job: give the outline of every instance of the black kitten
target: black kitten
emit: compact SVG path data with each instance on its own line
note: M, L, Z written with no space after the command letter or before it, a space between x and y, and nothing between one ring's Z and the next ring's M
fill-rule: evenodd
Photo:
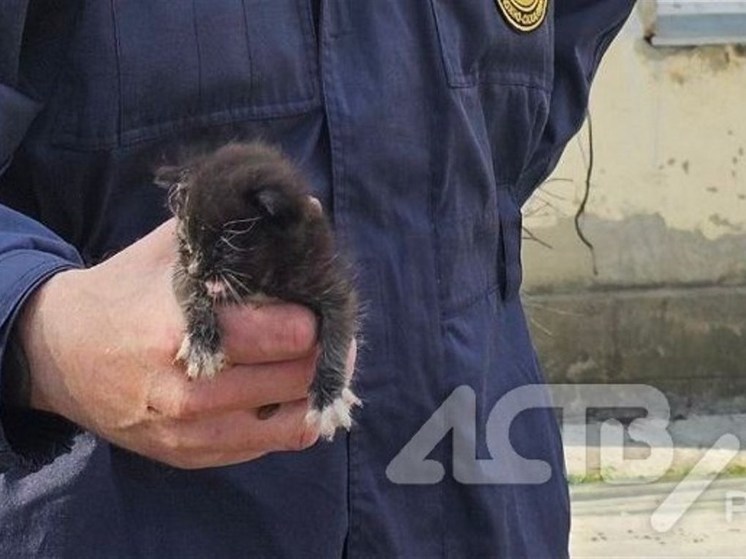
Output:
M337 427L351 427L350 408L359 402L350 389L345 370L346 358L357 328L358 304L347 267L335 251L332 231L317 202L310 197L305 182L290 162L278 151L262 143L231 143L211 153L193 158L182 167L163 167L156 173L156 183L170 188L169 205L178 222L179 257L174 276L174 289L186 319L187 331L177 359L185 362L189 378L212 377L226 365L216 313L216 306L231 304L259 304L276 299L305 305L317 314L320 324L319 336L321 351L317 372L310 388L311 410L308 419L319 423L323 435L330 439Z

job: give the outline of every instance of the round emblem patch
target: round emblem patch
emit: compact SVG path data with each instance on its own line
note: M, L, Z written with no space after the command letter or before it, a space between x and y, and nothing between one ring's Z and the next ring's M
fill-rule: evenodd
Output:
M532 31L541 25L545 19L549 0L495 0L505 18L510 25L519 31L526 32Z

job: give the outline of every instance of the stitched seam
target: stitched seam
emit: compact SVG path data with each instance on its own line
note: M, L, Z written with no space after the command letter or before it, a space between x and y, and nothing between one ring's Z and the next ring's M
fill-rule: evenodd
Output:
M442 62L444 75L447 83L451 81L447 77L455 72L451 70L450 65L443 46L444 39L441 32L437 10L433 1L431 1L430 4L432 14L436 33L435 37L437 45L440 51L440 57Z
M442 301L443 274L440 261L441 250L438 223L436 219L437 213L438 192L436 190L436 157L433 149L429 149L428 178L428 219L430 228L431 250L433 265L433 270L436 281L432 315L438 319L438 334L433 342L433 355L438 365L432 378L439 392L445 393L444 381L445 375L443 369L445 350L443 345L445 336L444 311ZM447 556L448 550L448 539L445 484L440 482L437 487L439 497L438 502L439 523L441 527L439 538L441 556ZM448 62L442 44L437 12L434 4L431 0L433 23L436 33L436 45L440 50L441 56L444 66L444 77L448 85ZM433 132L439 128L437 120L437 110L430 110L427 121L430 128L428 136L433 138L438 136ZM446 457L440 452L440 459L445 462ZM437 105L431 108L436 109Z
M552 88L548 84L533 83L528 81L514 80L504 80L505 72L495 73L488 72L483 74L479 72L467 77L462 74L454 75L454 79L451 83L451 87L455 89L463 89L477 87L487 85L497 85L505 87L518 87L539 90L546 93L550 93Z
M126 131L121 136L119 142L117 137L113 136L82 138L70 133L62 133L52 140L53 145L65 148L74 151L92 151L114 147L118 145L125 146L140 144L155 140L166 135L194 127L203 126L207 127L218 126L244 121L289 118L305 114L319 107L315 97L306 100L274 106L254 107L253 106L219 111L195 117L188 117L181 119Z
M198 82L197 87L197 99L198 107L202 107L203 99L202 59L199 36L197 21L197 14L195 0L192 0L192 17L194 37L195 46L197 61L197 78Z
M249 68L249 92L254 91L254 68L252 50L251 46L252 42L249 32L248 14L246 4L246 0L241 0L243 18L244 34L246 45Z
M331 194L333 202L333 218L343 214L340 209L342 199L339 186L343 181L343 143L338 135L343 133L343 124L332 123L333 119L343 120L341 113L333 97L327 90L326 83L333 83L333 77L331 69L332 63L330 59L332 47L328 44L331 40L332 36L326 22L326 10L328 5L322 1L320 5L318 36L318 61L319 65L318 72L320 87L321 106L325 114L326 128L329 140L329 145L331 164ZM349 555L351 550L358 546L361 530L361 520L353 507L352 503L362 498L358 480L355 473L359 471L360 454L356 439L357 435L354 431L347 435L348 454L347 459L348 511L347 509L348 529L345 550ZM334 225L338 231L344 221L343 217Z
M114 145L121 146L122 139L123 121L124 117L123 112L123 81L121 67L121 40L117 14L116 0L111 0L112 27L114 35L117 76L118 97L117 102L117 121L115 134Z
M305 48L306 71L310 88L309 92L310 98L316 98L317 78L318 74L317 67L317 54L313 15L308 1L297 0L296 6L302 31L303 41ZM305 4L305 10L302 8Z

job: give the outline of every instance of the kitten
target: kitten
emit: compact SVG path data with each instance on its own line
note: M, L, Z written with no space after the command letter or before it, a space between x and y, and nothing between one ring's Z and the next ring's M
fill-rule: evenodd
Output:
M360 403L349 387L349 380L345 372L346 356L357 330L358 302L350 277L350 270L335 250L332 231L317 202L310 197L305 181L294 167L279 151L260 142L228 144L211 153L195 157L178 167L163 167L156 172L156 183L169 188L169 207L177 219L178 259L174 275L174 289L186 319L187 331L176 359L185 363L189 378L214 377L226 364L216 312L221 305L242 304L259 305L274 299L304 305L314 311L319 320L320 356L316 373L309 390L311 409L306 420L318 423L323 437L331 439L337 427L351 428L350 409Z

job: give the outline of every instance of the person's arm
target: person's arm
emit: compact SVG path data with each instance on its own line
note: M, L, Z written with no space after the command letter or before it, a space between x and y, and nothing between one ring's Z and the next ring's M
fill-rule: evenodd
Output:
M529 165L522 175L514 193L516 200L522 205L556 166L567 142L579 131L585 118L592 80L604 53L625 22L634 6L636 0L559 0L554 3L555 46L554 59L554 79L548 119L543 135Z
M24 408L27 404L27 392L24 388L27 382L24 357L17 334L13 328L18 313L26 298L44 281L59 271L78 266L82 263L75 250L39 224L5 207L0 207L0 353L0 435L0 469L6 469L19 464L36 465L64 449L75 429L54 418L40 415L34 419L38 421L37 441L24 440L22 445L16 445L17 453L12 450L10 440L25 427L30 427Z
M220 318L229 365L213 382L190 382L182 367L173 363L185 328L182 315L173 293L171 277L177 250L172 220L105 262L85 270L76 249L36 221L0 205L0 473L14 468L35 469L69 447L69 438L78 425L115 444L163 462L185 468L217 466L249 460L272 451L307 448L318 439L318 428L305 422L308 405L307 395L317 359L316 320L310 310L291 305L269 305L258 309L234 307L221 310ZM31 123L41 109L48 76L24 77L21 61L31 55L21 48L34 36L25 30L28 1L12 1L0 10L0 172L5 172ZM47 27L52 14L44 14Z
M96 433L114 443L154 459L185 468L217 466L250 460L276 450L299 450L314 444L319 430L305 421L308 389L317 365L316 319L310 310L291 305L268 305L261 308L233 307L223 309L219 317L224 335L224 348L230 364L213 382L190 382L181 366L173 363L184 332L183 318L173 292L172 277L176 248L173 219L102 264L86 269L69 269L81 264L74 249L35 222L4 207L0 211L0 310L2 321L2 353L6 353L11 328L28 367L28 402L2 402L3 406L27 407L24 419L37 425L11 425L37 440L19 440L20 435L0 437L3 471L19 466L29 469L41 466L65 448L71 430L54 417L60 416ZM354 349L350 356L349 371L354 363ZM14 448L7 439L18 441Z
M243 462L277 450L299 450L314 444L319 435L317 426L307 423L308 389L315 372L318 353L315 316L310 310L290 304L276 304L259 307L227 306L218 313L228 365L213 381L189 381L182 364L174 363L184 332L184 320L172 287L173 264L176 258L175 223L173 219L96 267L60 272L44 284L25 304L18 322L19 335L30 369L30 407L58 414L122 447L181 468L200 468ZM350 356L350 371L354 358L354 349Z

